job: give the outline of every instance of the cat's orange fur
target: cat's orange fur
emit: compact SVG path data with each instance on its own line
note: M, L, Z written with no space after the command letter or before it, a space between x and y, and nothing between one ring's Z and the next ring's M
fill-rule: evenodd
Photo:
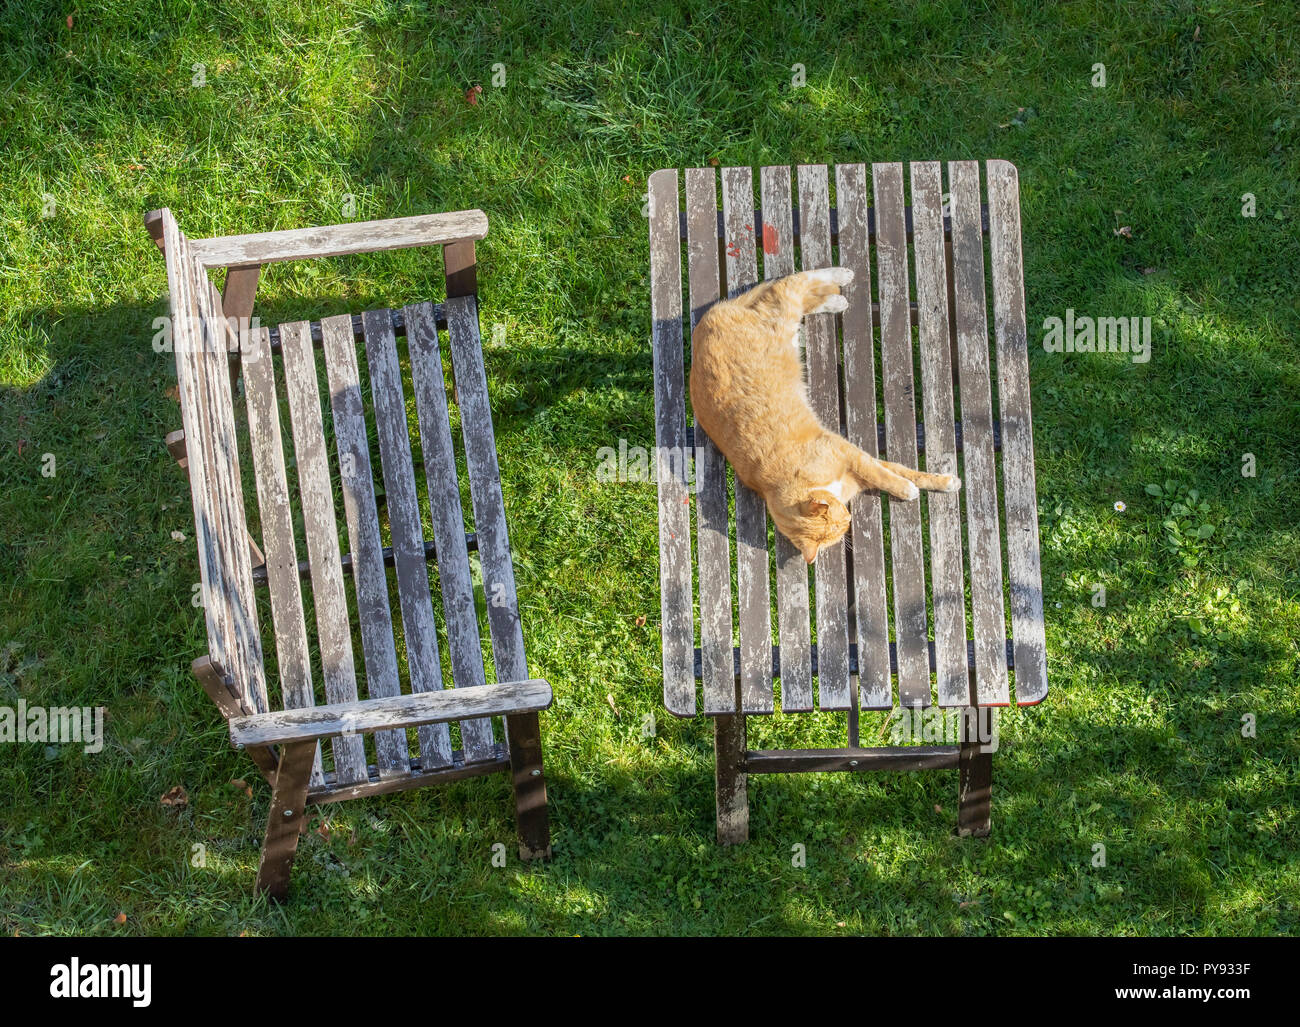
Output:
M819 549L839 541L851 524L848 502L864 488L879 489L901 500L916 500L920 489L951 492L961 488L956 476L931 474L876 459L822 424L809 404L798 348L798 327L805 314L842 311L848 306L839 289L854 277L850 269L834 268L800 273L764 282L731 300L718 303L703 316L693 332L690 395L696 419L732 465L741 481L763 497L777 528L798 547L807 562L812 563Z

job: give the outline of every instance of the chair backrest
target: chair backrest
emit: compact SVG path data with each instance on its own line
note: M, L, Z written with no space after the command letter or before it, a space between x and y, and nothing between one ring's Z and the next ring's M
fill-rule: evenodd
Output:
M1015 669L1015 703L1039 703L1047 692L1017 174L1007 161L986 162L987 205L982 205L978 162L948 163L946 187L939 162L874 164L834 167L835 207L826 165L799 166L794 184L789 167L762 167L756 208L752 168L722 168L720 205L716 169L687 169L683 212L676 169L658 171L649 178L649 210L665 704L672 713L688 717L696 711L696 678L702 679L705 714L771 713L777 677L785 711L881 709L904 706L1006 705L1012 701L1008 668ZM960 494L928 494L919 502L891 504L865 492L852 503L853 527L844 545L823 549L816 558L812 609L808 568L796 548L778 532L771 552L763 500L737 481L730 520L726 462L698 425L687 428L682 246L686 252L690 329L714 301L741 293L763 278L837 265L855 270L844 313L810 316L805 324L809 396L819 417L867 452L915 468L923 449L926 469L963 477ZM691 495L695 495L699 636L694 640ZM990 344L985 297L985 236L989 238L995 342ZM997 505L1000 475L1006 520L1006 583ZM774 645L770 563L774 561L777 640ZM734 538L737 596L733 604L730 552ZM917 410L914 365L920 368L921 411ZM995 365L999 422L993 419Z
M478 553L497 681L528 678L480 340L476 297L472 294L385 310L263 327L229 325L222 316L219 296L168 212L164 232L181 398L211 655L230 675L246 712L294 708L486 683L470 553ZM419 727L417 768L404 731L379 732L372 737L378 779L501 758L490 719L460 722L461 752L454 752L448 724ZM372 780L364 738L356 734L332 740L333 770L324 783L342 787ZM459 415L475 531L467 532L451 424L454 409ZM266 562L252 567L245 535L249 516L256 520ZM414 401L423 459L413 460L407 408ZM439 625L431 598L429 563L436 562L443 617ZM441 348L448 341L457 402L450 404ZM243 378L244 404L233 401L230 361ZM263 649L276 655L274 686L268 695ZM241 488L241 453L246 477L255 482L256 504ZM304 580L313 618L305 616Z
M261 635L258 627L241 478L228 360L238 341L230 337L219 294L192 253L189 240L180 231L170 211L163 210L162 223L172 329L171 344L175 356L200 569L202 599L210 653L235 684L241 704L249 712L267 712L268 705Z

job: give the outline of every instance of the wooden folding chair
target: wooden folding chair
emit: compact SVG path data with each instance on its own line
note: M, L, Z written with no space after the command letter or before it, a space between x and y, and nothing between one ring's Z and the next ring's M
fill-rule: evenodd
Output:
M977 708L1010 705L1012 668L1016 704L1038 704L1047 694L1017 173L1006 161L986 162L987 206L982 206L979 162L963 161L947 165L947 202L940 163L884 163L835 167L836 208L830 205L827 166L799 166L794 193L789 167L761 168L759 209L755 209L751 168L722 168L720 210L715 169L688 169L682 211L677 170L658 170L648 181L664 690L666 708L682 718L696 714L696 680L702 680L703 712L715 720L717 839L727 844L748 838L747 777L764 773L960 768L958 833L982 835L989 831L992 753L968 732L954 745L862 747L858 735L859 710L892 710L895 680L898 707L960 707L963 724ZM877 492L862 493L852 503L852 528L844 543L822 549L815 560L815 610L810 610L809 571L797 548L778 532L772 540L763 500L737 480L731 521L726 461L698 426L686 426L682 245L686 245L691 329L720 296L734 297L756 283L758 253L767 279L807 269L840 265L854 269L847 311L806 318L806 359L810 398L819 417L865 451L912 466L961 475L963 491L883 505ZM783 711L848 711L847 746L842 749L747 750L746 717L775 710L775 677ZM989 240L999 421L995 421L985 294L985 236ZM697 641L693 615L692 505L695 511L699 622ZM776 639L773 634L769 562L774 555ZM998 475L1007 519L1005 535L999 530ZM913 366L919 357L921 402L918 422ZM734 539L737 597L730 591Z
M149 213L145 225L165 254L183 427L166 442L190 478L209 653L194 662L194 672L229 723L231 743L247 751L274 789L256 888L278 899L285 893L307 802L329 803L503 771L512 774L521 858L549 857L550 843L538 716L551 703L551 688L527 671L480 340L476 292L475 241L487 233L487 218L480 210L262 234L189 240L166 209ZM448 300L261 328L249 323L260 267L272 262L434 245L443 247ZM440 329L447 333L476 530L466 533L441 353ZM408 422L405 364L409 366L433 539L425 538ZM496 682L487 684L469 552L480 559ZM241 449L251 465L260 515L260 547L247 530ZM437 562L450 681L444 677L427 565ZM275 675L264 664L263 631L274 636ZM342 555L336 505L339 493L346 523L347 555ZM246 417L236 409L231 383L242 375ZM223 294L208 279L209 268L227 268ZM304 615L303 580L309 585L315 632ZM355 587L356 618L349 613L347 577ZM369 389L364 388L358 346L363 344ZM364 665L360 676L353 653L358 637ZM453 750L451 723L458 722L461 748ZM505 719L501 742L494 733L495 717Z

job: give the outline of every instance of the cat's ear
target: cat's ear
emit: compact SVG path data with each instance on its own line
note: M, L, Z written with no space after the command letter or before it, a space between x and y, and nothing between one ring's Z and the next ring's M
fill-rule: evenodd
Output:
M814 563L817 553L820 547L819 543L810 541L799 543L800 552L808 565Z
M834 494L824 489L814 489L807 500L801 504L801 511L805 517L829 518L833 509L838 508L843 509L843 504Z

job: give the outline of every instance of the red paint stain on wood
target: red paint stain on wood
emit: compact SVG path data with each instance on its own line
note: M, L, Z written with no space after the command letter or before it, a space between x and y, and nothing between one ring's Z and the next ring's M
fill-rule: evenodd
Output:
M775 227L768 223L763 224L763 251L765 255L773 255L777 253L778 247L778 236Z

